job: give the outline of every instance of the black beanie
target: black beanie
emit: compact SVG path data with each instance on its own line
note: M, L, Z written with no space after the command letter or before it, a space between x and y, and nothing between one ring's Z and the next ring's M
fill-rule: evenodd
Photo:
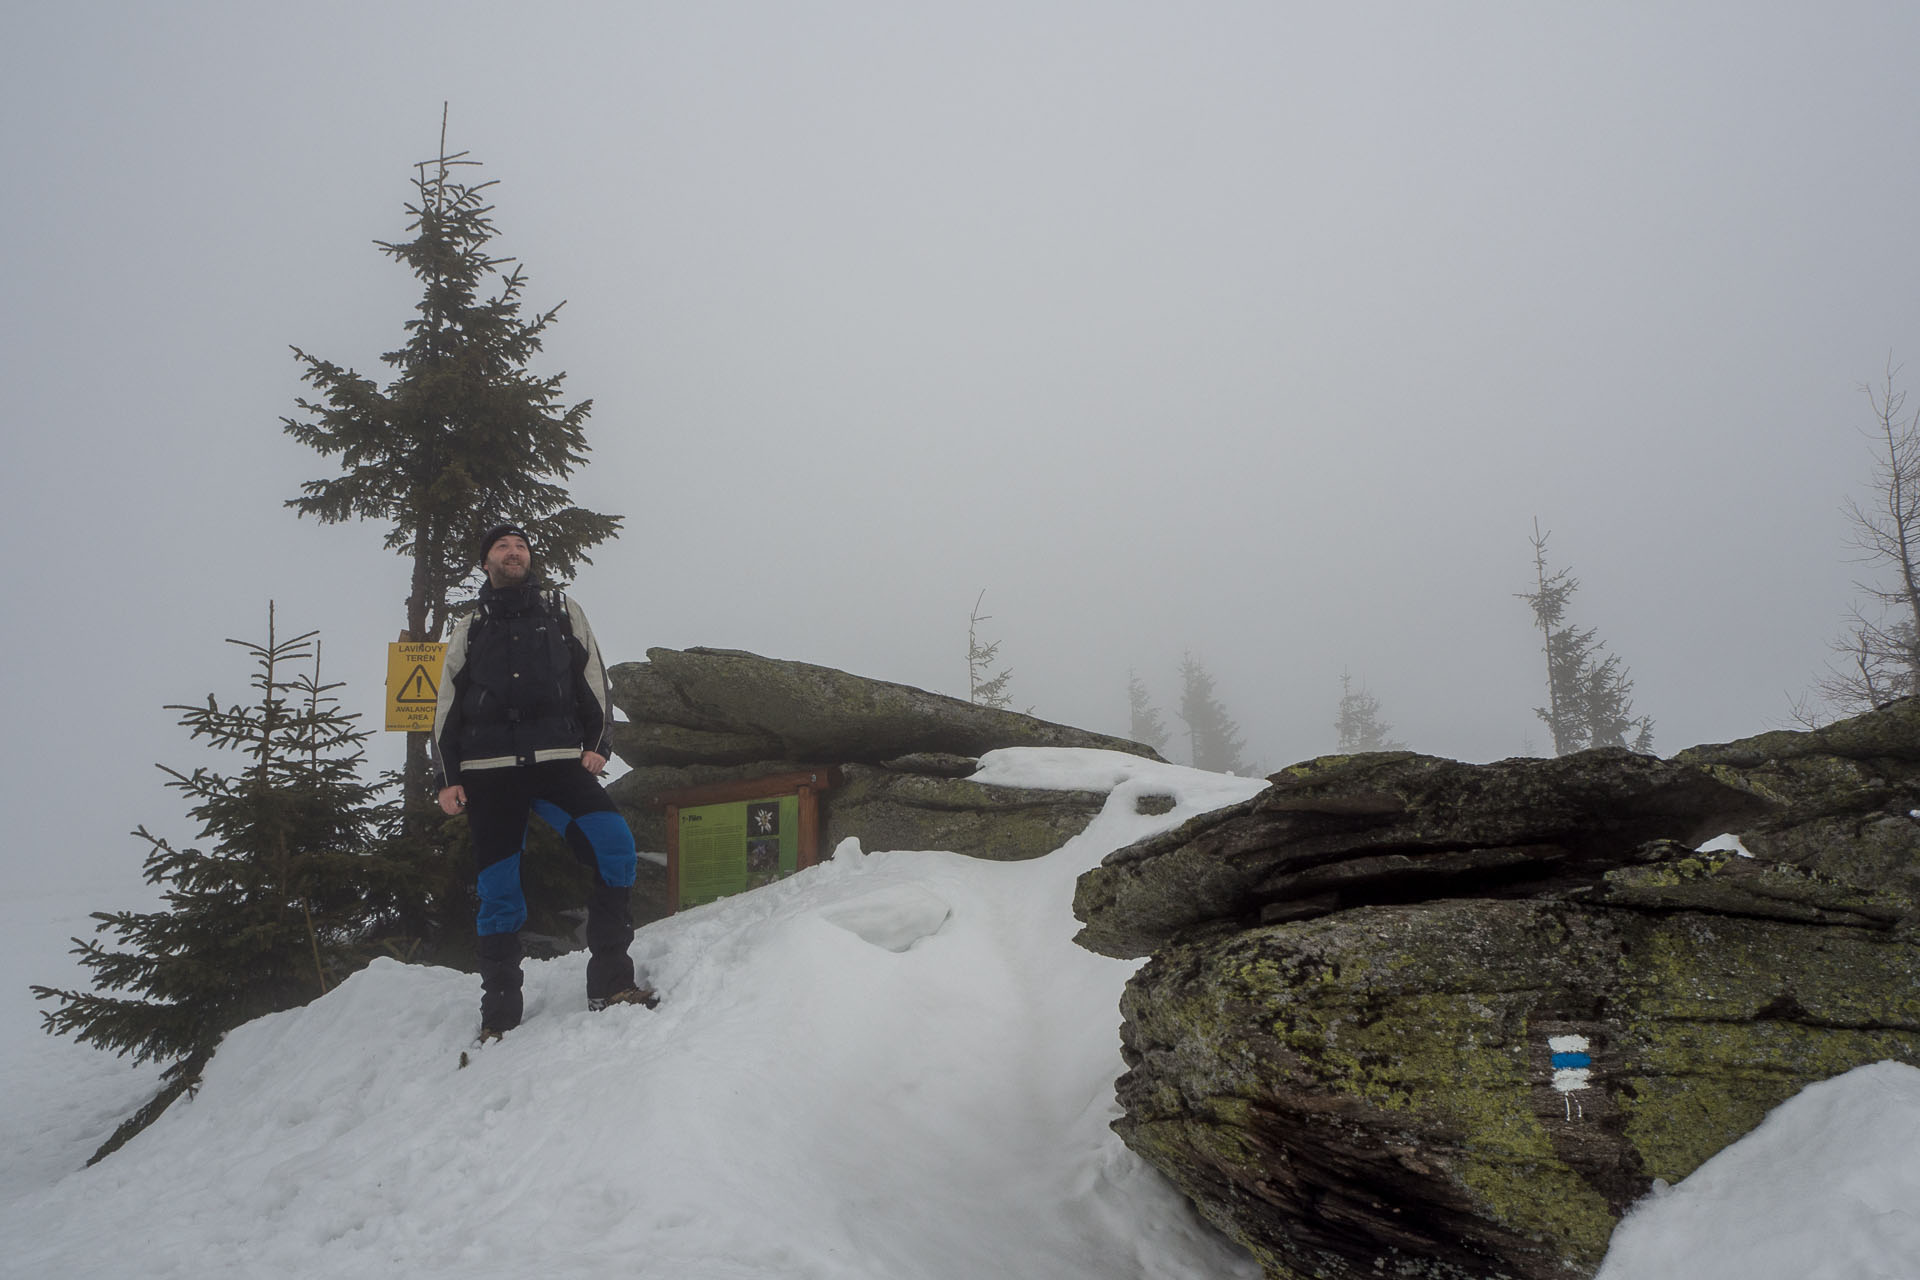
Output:
M531 549L531 539L521 527L511 523L503 523L490 528L482 537L479 544L479 560L483 565L493 545L502 538L508 536L517 536L526 541Z

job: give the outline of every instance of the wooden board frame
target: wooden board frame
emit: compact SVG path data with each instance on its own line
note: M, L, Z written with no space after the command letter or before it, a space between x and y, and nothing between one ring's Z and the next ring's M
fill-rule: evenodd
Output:
M753 778L668 790L650 797L651 803L665 806L667 849L667 904L670 915L680 910L680 886L679 809L698 806L797 796L799 825L797 834L796 871L817 865L820 859L819 842L820 794L838 785L842 779L838 769L829 766Z

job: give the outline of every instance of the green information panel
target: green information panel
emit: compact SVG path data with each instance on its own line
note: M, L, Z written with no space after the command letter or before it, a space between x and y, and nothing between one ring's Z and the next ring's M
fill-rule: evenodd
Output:
M789 795L765 799L682 808L678 812L679 908L695 906L772 882L796 870L798 853L799 797Z

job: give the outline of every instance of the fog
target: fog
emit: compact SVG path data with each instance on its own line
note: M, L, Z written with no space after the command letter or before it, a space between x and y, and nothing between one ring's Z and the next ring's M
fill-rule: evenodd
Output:
M577 500L627 520L574 585L612 662L657 645L739 647L965 695L967 614L980 590L1017 708L1102 731L1127 730L1126 673L1136 670L1175 729L1180 657L1193 652L1266 769L1330 750L1343 670L1415 749L1474 760L1545 750L1543 662L1525 603L1535 517L1582 584L1572 611L1626 661L1662 752L1778 726L1818 674L1854 594L1841 503L1869 477L1865 383L1920 349L1914 212L1920 122L1907 74L1920 14L1907 5L1149 4L1019 4L13 5L1 84L7 298L0 352L5 509L16 576L4 610L7 872L16 889L94 879L123 899L145 850L128 829L193 836L153 762L198 762L164 704L244 695L245 657L221 640L262 635L269 598L286 628L318 628L349 707L374 717L408 579L374 524L318 526L282 504L332 467L280 431L302 390L290 344L381 378L415 299L414 281L372 244L404 237L411 168L447 144L484 162L505 253L524 263L533 307L567 303L539 365L595 404Z

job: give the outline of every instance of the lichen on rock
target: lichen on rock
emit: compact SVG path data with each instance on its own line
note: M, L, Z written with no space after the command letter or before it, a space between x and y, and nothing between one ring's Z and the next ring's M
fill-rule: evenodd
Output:
M1120 1134L1278 1277L1583 1277L1593 1273L1619 1215L1658 1178L1680 1180L1804 1085L1886 1057L1920 1064L1920 963L1912 807L1920 795L1920 723L1904 705L1875 723L1847 723L1818 735L1771 734L1662 761L1615 751L1474 766L1403 753L1321 758L1281 772L1262 796L1115 853L1079 883L1081 942L1108 955L1151 955L1124 994ZM1695 850L1705 837L1729 830L1759 857Z

